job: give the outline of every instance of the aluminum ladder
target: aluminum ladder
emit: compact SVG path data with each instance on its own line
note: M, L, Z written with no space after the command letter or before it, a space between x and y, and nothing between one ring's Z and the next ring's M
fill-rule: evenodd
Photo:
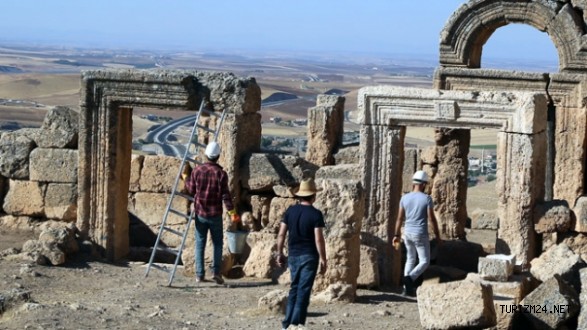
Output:
M219 113L209 110L204 107L204 101L202 101L186 145L181 164L169 197L156 240L150 258L145 275L148 277L151 267L170 273L167 286L171 286L173 280L177 269L190 227L195 215L193 210L188 214L173 208L173 201L177 198L187 199L190 203L194 203L194 197L182 192L178 190L180 180L188 162L192 163L194 168L202 163L193 157L198 154L199 148L204 148L207 146L197 141L197 133L200 129L213 134L213 141L216 141L225 118L226 112ZM167 266L162 266L154 263L156 255L158 251L163 251L175 255L175 261L173 267L169 270ZM178 249L174 249L162 246L161 238L164 232L168 232L181 237L181 243ZM185 230L182 232L165 225L170 214L174 214L182 217L186 219ZM214 129L198 124L203 113L209 116L214 116L218 118ZM194 147L192 152L189 151L192 146Z

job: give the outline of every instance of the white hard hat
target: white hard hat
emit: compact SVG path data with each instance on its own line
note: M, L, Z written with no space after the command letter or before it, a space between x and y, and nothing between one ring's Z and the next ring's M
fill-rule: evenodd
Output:
M416 172L415 173L412 178L414 184L428 183L428 176L425 171L420 170Z
M208 144L205 150L205 155L209 158L215 158L219 156L221 152L221 148L219 144L217 142L213 141Z

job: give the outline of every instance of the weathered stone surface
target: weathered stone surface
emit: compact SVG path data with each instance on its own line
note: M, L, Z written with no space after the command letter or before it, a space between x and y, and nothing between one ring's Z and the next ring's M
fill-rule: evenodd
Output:
M509 299L513 301L513 304L518 304L529 293L536 287L535 283L530 274L527 273L518 275L512 275L507 282L501 282L485 280L478 274L474 273L468 273L465 280L490 286L492 289L494 300L503 299ZM498 313L497 309L495 313Z
M30 180L42 182L65 183L73 183L77 182L78 176L78 150L61 149L35 148L30 155Z
M293 187L289 187L284 185L274 185L273 188L273 192L274 192L276 196L280 197L289 198L294 198L295 196L293 193Z
M256 153L245 159L241 177L243 188L256 192L271 191L273 186L278 185L296 186L304 176L305 170L310 175L314 174L316 167L297 157L288 155L264 154L258 154Z
M28 179L29 175L29 155L36 145L33 140L21 134L18 132L10 132L2 134L0 138L0 175L12 179Z
M577 315L580 309L579 300L579 296L574 288L563 280L561 276L555 274L526 296L521 303L523 305L528 305L541 310L537 312L522 313L522 315L531 321L537 329L542 329L546 328L551 329L556 329L565 322Z
M33 231L37 223L34 218L26 216L0 215L0 228L6 231Z
M281 290L272 290L265 295L260 298L258 302L258 308L263 311L267 311L271 313L280 314L285 314L285 312L288 300L288 292Z
M314 206L323 212L324 220L327 225L324 231L326 244L326 250L329 266L325 274L316 278L313 291L317 292L322 291L332 284L351 285L353 298L356 293L357 281L360 270L360 235L364 209L364 193L360 182L355 180L331 179L318 179L315 184L323 189L317 196Z
M419 150L413 148L409 149L404 149L404 160L402 174L402 192L405 193L411 192L413 187L412 182L412 178L413 174L417 171L419 162Z
M323 166L316 171L315 178L318 179L337 179L356 180L360 180L360 172L361 170L358 164L349 164L345 165Z
M467 217L466 203L460 201L467 201L467 181L468 159L470 140L470 130L440 129L435 129L435 138L437 147L436 156L438 160L437 171L433 179L433 183L431 195L434 202L434 209L442 236L452 239L461 239L465 238L465 228Z
M575 205L573 209L575 216L575 224L573 230L577 232L583 233L587 233L587 196L583 196L578 198Z
M129 192L137 192L141 191L140 182L141 173L145 156L133 154L131 157L131 166L129 186Z
M576 288L579 288L578 277L578 271L585 266L585 264L578 255L573 252L564 242L550 248L539 257L532 260L530 271L533 276L544 283L555 275L560 275L563 279Z
M263 278L270 278L274 264L274 258L272 258L273 254L276 250L276 240L271 241L265 241L259 242L252 247L251 252L248 259L243 268L244 273L248 276L252 277Z
M160 226L170 194L160 193L140 192L133 195L135 196L129 200L128 208L129 212L133 213L136 217L149 226ZM177 210L185 214L189 214L189 203L187 199L176 197L173 202L172 207ZM168 225L185 225L186 219L178 215L173 214L169 214L166 223Z
M580 293L579 295L580 311L578 319L577 329L587 329L587 268L584 268L579 271L581 287Z
M444 266L430 265L421 276L423 281L422 285L426 285L458 281L462 280L466 278L468 273L466 271L453 267L448 266Z
M9 190L4 200L3 209L8 214L18 216L25 216L40 217L44 215L44 203L43 205L44 188L37 182L30 181L10 180L9 183Z
M258 195L247 195L247 201L251 207L251 211L252 215L261 225L264 229L268 225L269 221L270 210L270 206L272 197L268 196Z
M478 271L482 278L486 280L496 281L506 282L513 273L514 266L515 262L515 257L511 255L510 256L504 255L488 255L487 257L483 257L479 258Z
M334 154L335 163L336 165L351 164L358 164L360 160L359 159L359 146L346 146L344 147L340 147L337 153Z
M360 248L360 271L359 275L357 279L357 286L361 287L365 287L369 289L379 287L379 269L378 262L377 253L376 249L367 246L361 245Z
M53 265L60 265L65 263L67 255L73 255L79 251L79 247L75 238L75 234L76 230L72 223L68 226L61 226L49 227L43 230L40 235L38 240L28 240L23 246L23 254L33 256L42 256ZM34 257L41 264L45 264L42 258Z
M316 107L308 109L308 128L307 139L308 143L305 157L307 161L318 166L334 165L335 161L333 155L341 144L344 130L343 128L344 120L344 104L345 98L333 95L318 95Z
M41 133L39 137L36 141L37 145L41 148L77 148L79 127L79 116L77 112L67 107L61 106L57 106L47 112L41 127Z
M181 159L167 156L145 156L139 181L139 187L142 192L161 193L170 193L176 178L181 163ZM177 190L183 190L183 184L181 180Z
M312 301L317 301L326 303L341 302L351 303L354 301L356 294L356 289L350 284L336 283L329 285L326 289L312 297Z
M559 239L561 243L566 244L575 254L579 255L584 263L587 263L587 234L568 232L564 234L556 234L558 240L554 242L555 246ZM550 235L555 235L554 233Z
M497 230L499 227L499 220L497 214L495 210L491 210L475 209L471 214L471 229L482 229Z
M73 184L49 183L46 187L44 202L44 209L46 218L51 219L57 219L67 221L75 221L77 216L77 199L78 193L77 188L77 184Z
M450 329L464 327L484 328L496 325L496 312L493 304L491 287L478 283L467 281L454 282L422 286L417 290L418 302L418 307L421 325L427 329Z
M534 228L536 232L540 234L542 233L565 232L569 230L572 224L571 211L566 201L556 200L558 201L553 201L540 203L535 206L535 215L534 222L535 220Z
M291 206L297 203L297 199L291 198L284 198L276 197L271 199L270 205L269 216L268 222L263 229L264 232L267 232L277 234L279 229L280 223L286 210Z

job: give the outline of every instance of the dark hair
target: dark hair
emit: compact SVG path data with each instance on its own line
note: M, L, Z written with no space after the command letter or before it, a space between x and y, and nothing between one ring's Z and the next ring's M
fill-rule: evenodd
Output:
M315 194L308 196L298 196L299 199L307 202L312 202L312 201L315 196Z
M208 156L206 156L208 160L214 162L218 161L219 157L219 156L212 157Z

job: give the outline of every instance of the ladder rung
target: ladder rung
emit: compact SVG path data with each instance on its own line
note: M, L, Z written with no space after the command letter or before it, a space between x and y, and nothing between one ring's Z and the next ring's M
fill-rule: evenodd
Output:
M157 250L162 252L166 252L174 255L177 256L179 252L175 249L174 249L167 247L157 247Z
M165 266L163 266L153 263L152 262L151 267L152 267L159 270L169 273L171 271Z
M197 127L201 129L210 133L215 133L215 130L211 129L208 127L198 124L197 123Z
M191 218L189 214L186 214L175 209L169 208L169 212L174 213L172 214L176 214L187 219Z
M199 147L204 148L206 148L206 145L203 144L198 142L193 142L192 144Z
M221 117L221 113L220 113L213 111L209 110L206 108L202 108L202 112L205 112L206 114L213 115L217 117Z
M168 231L169 232L177 235L178 236L183 237L183 232L181 232L166 226L164 226L164 230Z
M191 196L187 194L179 192L176 192L175 195L182 197L190 201L191 202L195 201L194 200L193 196Z

